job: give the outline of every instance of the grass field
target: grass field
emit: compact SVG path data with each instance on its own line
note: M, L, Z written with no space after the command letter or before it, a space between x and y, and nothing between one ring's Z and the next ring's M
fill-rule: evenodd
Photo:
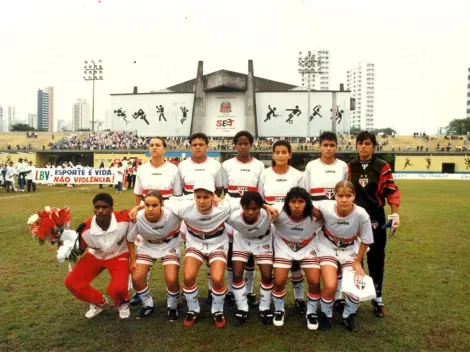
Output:
M192 328L183 328L181 322L172 325L166 321L165 298L161 264L157 264L151 275L151 288L160 313L146 321L135 321L138 308L132 308L132 317L127 321L119 321L116 310L109 309L92 321L83 317L88 305L75 299L62 284L68 267L55 263L55 249L49 246L40 247L28 234L26 219L42 206L71 206L73 227L92 213L91 201L98 187L86 186L74 189L59 187L41 187L37 194L19 193L7 194L0 190L0 237L1 243L0 286L0 351L259 351L344 351L348 350L401 351L470 351L470 345L470 229L470 181L399 181L403 196L401 211L401 226L396 236L388 242L384 294L387 311L384 319L375 319L369 302L362 303L359 312L360 331L355 334L348 333L336 318L333 328L325 333L309 331L293 309L292 289L288 288L286 323L283 328L265 327L258 320L257 313L252 315L245 327L231 326L218 330L213 327L207 307L202 306L204 318ZM116 210L130 207L134 201L132 191L127 191L115 198ZM204 269L199 275L199 288L201 296L207 293ZM103 291L109 276L104 273L93 285ZM181 316L186 308L182 307Z

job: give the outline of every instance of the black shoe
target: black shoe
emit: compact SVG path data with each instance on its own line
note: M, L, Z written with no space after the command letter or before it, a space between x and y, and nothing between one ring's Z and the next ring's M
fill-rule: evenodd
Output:
M359 328L358 327L357 317L356 314L352 313L347 318L343 318L343 325L345 325L346 329L351 332L357 332Z
M142 307L139 312L137 317L135 318L138 319L144 319L150 317L154 312L154 307L152 307L142 306Z
M170 322L174 322L178 320L178 310L175 308L168 308L167 311L167 315L168 319Z
M264 310L266 311L260 311L260 316L261 320L264 325L269 325L273 324L274 315L272 311L268 310Z
M258 303L257 300L256 294L252 293L248 293L247 296L248 303L249 307L256 307L259 305L259 301Z
M237 325L238 326L243 325L246 321L248 317L248 312L241 310L237 310L237 311L234 316L233 323L233 325Z
M305 300L301 299L296 299L295 301L295 305L297 310L299 314L304 315L305 315L307 308Z
M337 314L342 316L344 310L345 304L345 300L343 299L337 299L339 300L335 300L334 305L334 312Z
M211 304L212 306L212 301L213 299L211 293L211 291L209 291L207 297L205 301L206 305L210 306Z
M319 330L324 331L325 331L329 330L331 326L331 322L332 318L326 316L326 314L322 312L320 315L319 328Z
M131 296L130 305L136 305L141 303L141 299L137 293L134 293L132 297Z
M285 312L283 311L275 311L274 314L273 325L278 326L283 326L284 324L284 318Z
M232 307L235 302L235 299L233 293L227 292L224 299L224 306L228 307Z
M306 316L308 330L317 330L319 325L318 321L318 317L317 314L311 313Z
M384 310L385 310L383 302L378 302L374 300L371 300L371 302L374 308L373 315L374 313L374 316L382 318L383 316L384 318Z

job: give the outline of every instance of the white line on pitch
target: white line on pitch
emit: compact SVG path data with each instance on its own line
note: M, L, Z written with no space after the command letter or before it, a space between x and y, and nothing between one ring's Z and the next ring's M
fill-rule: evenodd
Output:
M70 192L69 188L68 190L63 190L51 192L42 193L40 192L33 192L26 194L19 195L13 196L4 197L0 197L0 201L4 199L10 199L24 197L39 195L44 195L61 193ZM91 189L90 187L85 187L87 188L80 188L80 190Z

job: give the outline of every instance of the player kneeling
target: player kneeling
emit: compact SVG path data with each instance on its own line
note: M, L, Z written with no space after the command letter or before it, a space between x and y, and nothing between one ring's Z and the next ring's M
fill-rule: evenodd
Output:
M180 235L179 230L181 221L174 213L163 207L163 198L159 191L150 191L143 198L145 208L138 211L136 217L136 222L130 224L127 238L130 256L129 265L133 283L136 292L143 304L137 319L141 319L152 315L154 311L154 303L146 279L150 269L157 259L161 259L163 264L167 295L167 314L169 322L178 320L177 302L179 297L178 273L180 262ZM139 234L141 238L136 250L134 244Z
M248 316L248 307L247 292L244 277L245 264L248 262L250 255L253 255L261 273L260 300L259 310L262 321L266 324L272 324L273 314L270 309L271 301L271 294L273 286L272 281L273 252L271 227L272 221L267 213L263 208L263 199L259 193L250 191L243 194L240 201L242 208L232 213L227 222L235 230L233 236L233 253L232 257L233 273L233 281L232 286L236 304L238 310L235 315L234 322L235 325L242 325L246 320Z
M306 190L300 187L294 187L289 190L286 196L283 207L278 219L274 223L275 228L274 243L274 287L272 292L275 308L273 324L276 326L283 326L285 311L284 307L285 285L288 277L288 273L293 261L299 261L301 269L303 269L307 278L308 286L308 300L306 316L307 320L307 326L310 330L314 330L318 328L318 322L316 312L320 290L320 267L317 255L316 235L315 232L319 227L318 223L313 219L313 205L310 199L310 196Z
M343 270L354 270L357 278L365 275L361 263L369 245L373 243L373 236L370 218L366 211L361 207L354 205L355 193L354 185L348 181L340 181L335 188L336 201L328 200L319 202L314 212L315 216L322 216L324 220L324 227L317 232L319 254L323 284L323 289L321 296L320 330L328 330L331 324L335 294L337 283L337 272L339 267ZM356 315L359 304L359 298L347 294L343 315L343 323L349 331L353 332L359 330ZM357 238L361 239L358 245Z

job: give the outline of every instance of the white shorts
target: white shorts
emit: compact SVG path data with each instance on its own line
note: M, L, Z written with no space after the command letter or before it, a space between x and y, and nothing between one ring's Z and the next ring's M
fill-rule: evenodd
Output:
M233 227L232 227L226 223L224 224L227 234L229 243L233 243L234 230Z
M273 264L273 253L272 236L271 234L264 237L261 240L257 239L253 240L247 239L240 234L239 232L235 231L233 237L234 241L233 242L232 261L237 261L248 262L250 254L254 256L257 264Z
M194 240L191 235L188 235L186 239L186 250L185 257L194 257L202 262L206 261L209 265L214 261L219 260L225 263L227 262L228 242L227 237L224 235L220 236L220 241L212 243L206 243L208 242Z
M328 265L345 270L352 270L352 266L357 256L358 250L358 246L356 243L344 248L339 248L334 246L325 236L322 231L318 231L318 240L317 244L318 248L318 254L321 266Z
M136 245L138 246L136 252L136 262L139 264L153 265L157 259L161 259L163 265L167 265L171 264L180 266L180 255L181 253L179 245L181 241L179 237L173 239L167 243L157 244L153 244L143 239L138 236L138 240L136 240Z
M317 253L317 235L307 244L303 247L295 251L290 247L286 244L280 236L276 235L274 238L274 263L273 267L284 268L290 269L293 261L300 261L300 268L313 268L320 269L320 264Z

